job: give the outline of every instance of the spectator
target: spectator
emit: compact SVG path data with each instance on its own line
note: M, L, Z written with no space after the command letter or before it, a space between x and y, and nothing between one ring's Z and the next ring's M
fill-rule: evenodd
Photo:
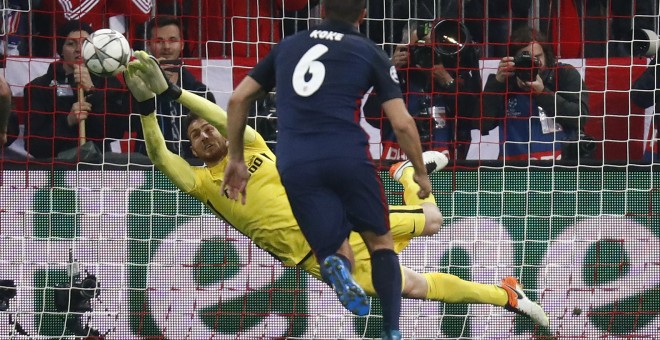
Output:
M643 108L654 106L655 112L651 126L648 131L648 138L643 155L643 159L647 161L656 162L660 161L658 150L658 128L660 125L660 96L660 78L657 73L659 69L657 66L657 56L651 60L647 69L641 76L634 81L631 94L631 100L637 105Z
M82 63L81 52L82 40L92 32L90 25L84 22L74 20L68 22L61 28L57 42L60 59L52 63L45 74L36 78L24 88L28 114L26 121L26 150L35 158L51 158L66 150L77 148L80 142L79 125L84 120L85 126L86 138L92 142L101 150L111 142L105 138L122 138L128 126L128 96L119 80L115 78L104 78L91 74ZM85 96L79 96L79 88Z
M410 40L416 42L409 45L398 45L392 57L392 61L399 71L399 77L409 111L415 118L425 150L433 150L442 152L452 159L465 159L470 142L470 132L476 117L480 116L480 105L481 79L478 62L477 49L468 43L460 53L451 55L438 53L431 46L439 46L433 43L431 29L435 24L431 21L423 21L418 24L416 29L412 31ZM397 159L404 158L399 149L389 123L385 120L381 126L375 126L381 129L381 139L383 147L382 159ZM369 122L379 121L382 116L377 106L373 103L374 97L370 96L365 105L364 112ZM443 22L453 27L454 23L463 29L467 29L457 21L452 20ZM417 38L418 33L422 38Z
M577 141L584 125L583 119L588 115L588 98L585 84L577 70L572 66L557 62L545 36L530 28L523 28L515 31L510 38L509 55L501 59L496 73L489 76L484 89L483 104L484 116L489 119L483 121L482 132L486 132L498 125L500 126L501 158L506 160L543 159L562 159L562 146L566 144L566 151L570 151L569 158L576 158L576 143L561 143L567 141ZM529 63L537 63L535 67L523 66L523 58Z
M160 61L166 75L172 83L201 96L215 103L215 98L206 85L196 79L192 73L182 66L181 53L184 47L181 23L178 18L171 16L159 16L150 20L147 25L147 35L149 52ZM189 113L189 109L165 97L159 97L156 112L169 150L188 159L192 154L189 146L184 117ZM146 154L146 149L143 143L138 143L137 151Z

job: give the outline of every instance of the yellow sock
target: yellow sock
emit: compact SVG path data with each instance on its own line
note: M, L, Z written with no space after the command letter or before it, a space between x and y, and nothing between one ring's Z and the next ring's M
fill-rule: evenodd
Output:
M416 195L420 187L414 180L413 175L415 170L411 167L407 167L409 168L404 169L401 177L399 181L404 187L404 201L406 205L420 205L421 203L428 202L436 205L435 199L432 193L425 199L421 199Z
M505 290L498 286L494 285L477 283L463 280L454 275L442 273L424 273L423 275L427 281L428 289L426 299L434 300L452 304L466 303L469 304L489 304L503 307L508 301L508 296Z

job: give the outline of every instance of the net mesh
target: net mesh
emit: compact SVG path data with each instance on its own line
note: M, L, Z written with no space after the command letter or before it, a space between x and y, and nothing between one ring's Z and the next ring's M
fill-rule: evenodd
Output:
M465 160L455 160L446 169L431 176L436 201L446 220L438 235L414 239L401 255L401 263L417 271L449 273L469 281L496 285L506 276L517 276L529 298L539 303L551 317L548 329L497 306L404 299L400 327L405 339L479 339L532 338L536 339L653 338L660 332L660 257L660 197L658 167L647 158L656 151L652 108L639 107L631 99L633 84L647 69L650 57L628 57L637 45L627 43L629 29L641 27L657 32L657 2L614 2L532 1L528 8L515 1L368 1L368 18L360 29L391 54L423 22L437 18L462 18L481 53L474 68L483 85L507 52L509 35L517 26L529 24L548 35L559 60L578 69L589 95L585 134L592 138L595 148L589 157L571 162L526 160L501 162L499 131L473 132L464 144ZM3 8L4 76L10 86L17 130L9 130L10 142L0 150L0 281L0 297L0 333L8 339L74 339L97 334L108 339L337 339L380 338L381 311L378 299L372 299L372 313L366 317L354 317L339 304L332 289L300 270L285 267L191 197L181 193L137 149L139 123L134 112L123 134L101 148L105 155L99 160L30 158L24 148L34 136L24 129L33 110L23 98L28 82L46 73L56 50L55 17L65 16L67 3L80 11L93 2L61 0L25 6L19 1L6 1ZM175 14L184 22L184 65L198 79L208 85L217 103L224 108L234 86L280 37L308 28L320 19L317 1L155 1L146 9L144 1L95 1L89 13L102 14L93 23L106 27L120 19L134 47L145 43L145 21L154 14ZM383 170L402 155L390 151L382 133L384 119L381 112L363 121L391 204L403 204L402 187ZM276 113L272 95L256 104L249 121L276 149ZM458 151L431 139L438 117L416 115L420 131L430 131L425 149L441 149L456 157ZM406 101L427 91L404 88ZM479 104L479 113L467 120L482 122L484 106ZM456 95L472 94L458 88ZM460 294L447 291L447 299Z

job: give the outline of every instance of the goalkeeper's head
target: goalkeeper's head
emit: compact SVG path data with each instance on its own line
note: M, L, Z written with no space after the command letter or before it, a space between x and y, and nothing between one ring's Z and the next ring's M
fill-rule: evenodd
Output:
M228 153L227 140L218 130L218 129L202 118L191 112L187 115L188 125L187 133L191 143L191 150L194 156L198 158L211 167L224 159Z
M351 24L359 25L363 20L366 15L366 0L322 0L322 17L325 19L341 21Z

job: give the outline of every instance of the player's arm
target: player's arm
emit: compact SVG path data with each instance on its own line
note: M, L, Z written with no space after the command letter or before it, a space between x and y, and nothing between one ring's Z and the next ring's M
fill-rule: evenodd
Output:
M382 50L376 49L378 55L374 59L372 65L374 69L375 83L374 89L381 100L383 109L385 114L389 120L394 131L398 142L412 164L414 169L414 179L419 184L418 197L423 198L428 197L431 192L431 184L422 157L422 151L420 137L414 120L408 111L402 97L400 86L395 66L390 61Z
M187 193L192 191L195 185L195 173L187 161L167 149L164 137L158 124L155 112L146 115L140 115L147 153L153 164L169 178L177 188Z
M246 126L246 121L249 107L257 98L275 86L275 67L274 62L280 46L276 45L266 57L260 61L238 85L229 100L228 107L228 121L227 134L229 146L228 161L225 171L222 189L230 199L238 200L242 194L241 202L245 205L246 199L246 190L249 177L243 154L244 150L244 145L241 137L244 133Z
M6 81L3 77L0 77L0 147L7 142L7 134L8 122L11 111L11 92L8 85Z
M401 98L396 98L385 101L382 105L384 111L392 126L397 138L398 142L412 164L416 174L426 175L426 169L422 159L422 153L421 144L417 127L413 118L408 112L404 102Z
M155 94L136 73L140 69L135 67L135 63L128 64L128 69L124 74L125 81L131 93L138 103L137 110L140 114L141 122L148 156L156 167L164 173L178 188L187 193L192 191L195 186L195 173L189 164L182 158L167 149L164 137L158 124L156 119Z
M228 112L227 133L229 146L228 161L225 170L222 188L229 198L235 200L241 199L242 204L246 204L246 191L249 174L244 159L244 145L242 136L244 135L246 127L246 121L249 107L253 102L263 91L261 85L248 74L237 86L229 100L228 107Z
M228 106L229 117L227 119L227 134L229 145L229 157L233 160L243 160L243 153L244 145L242 136L246 134L248 128L246 123L249 109L256 99L263 95L262 86L256 81L248 75L238 85L229 99ZM225 112L225 117L228 115Z

